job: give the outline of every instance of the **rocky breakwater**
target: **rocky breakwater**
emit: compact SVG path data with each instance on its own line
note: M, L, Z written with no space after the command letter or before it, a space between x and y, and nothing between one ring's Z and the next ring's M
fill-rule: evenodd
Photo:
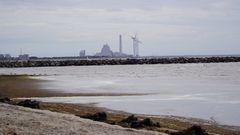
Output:
M240 57L234 56L230 56L232 57L185 57L165 58L157 58L147 59L143 58L139 59L101 59L95 60L97 59L83 60L57 60L59 61L51 60L38 60L18 61L0 61L0 67L5 67L9 68L16 67L39 67L58 66L81 66L100 65L125 65L144 64L168 64L187 63L217 63L236 62L240 62Z

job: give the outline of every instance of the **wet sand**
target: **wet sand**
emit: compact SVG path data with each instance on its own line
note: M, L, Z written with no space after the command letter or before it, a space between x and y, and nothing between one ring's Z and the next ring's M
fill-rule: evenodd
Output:
M41 83L45 82L42 80L31 79L29 76L21 75L16 76L0 76L0 97L22 98L23 97L40 97L63 96L90 96L88 95L96 96L103 95L114 96L125 95L123 94L112 94L107 93L91 94L69 93L60 93L44 90L41 89L40 84ZM201 125L204 129L210 133L225 135L240 135L240 131L234 130L234 127L228 126L222 126L215 123L210 122L198 119L185 118L179 117L169 116L165 117L163 116L159 116L141 115L135 114L138 118L142 119L148 117L152 118L155 121L161 123L161 128L151 128L147 130L152 130L164 132L179 130L185 129L195 124ZM53 103L40 103L40 109L44 110L48 110L56 112L71 114L78 115L94 114L94 113L103 111L107 112L108 118L107 123L111 123L118 122L124 118L129 117L130 113L111 110L104 108L97 107L93 104L75 104Z
M0 75L0 97L20 98L39 97L57 97L76 96L128 96L141 95L145 95L147 94L131 93L73 93L59 92L43 89L41 88L41 84L47 83L48 81L30 78L32 77L28 75Z
M17 98L18 97L35 97L35 96L39 97L43 97L52 96L56 94L54 93L49 91L43 90L40 89L40 85L39 84L45 81L40 80L30 79L30 77L26 75L15 75L13 76L4 75L0 76L0 96L3 97Z

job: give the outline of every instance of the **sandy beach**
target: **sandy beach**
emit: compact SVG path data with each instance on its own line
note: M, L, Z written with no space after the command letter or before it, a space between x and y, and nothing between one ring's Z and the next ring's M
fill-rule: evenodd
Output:
M1 119L0 128L0 135L40 135L38 134L45 135L65 135L69 134L74 135L93 135L97 134L102 135L165 135L162 133L149 131L129 129L123 128L119 126L115 126L103 123L98 122L94 122L90 120L80 118L73 115L65 114L58 113L54 112L40 110L36 110L22 107L14 106L0 103L0 121Z

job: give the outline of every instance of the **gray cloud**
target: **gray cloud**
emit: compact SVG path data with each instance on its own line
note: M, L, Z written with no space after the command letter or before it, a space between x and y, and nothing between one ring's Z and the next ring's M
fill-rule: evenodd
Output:
M141 40L145 43L141 48L141 54L146 55L167 55L202 54L227 54L240 53L240 26L240 1L236 0L200 0L196 1L186 0L124 0L120 1L108 0L44 0L39 1L29 0L0 0L0 53L9 52L17 56L19 48L23 48L27 52L32 54L41 56L46 55L51 56L70 55L77 54L78 50L85 49L91 54L99 50L103 43L108 42L113 49L117 50L117 37L120 32L124 35L125 52L132 53L131 40L128 36L138 31Z

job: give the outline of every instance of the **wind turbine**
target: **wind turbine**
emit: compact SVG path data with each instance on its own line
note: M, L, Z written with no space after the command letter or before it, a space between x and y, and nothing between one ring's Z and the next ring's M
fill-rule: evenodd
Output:
M133 41L133 55L134 57L138 57L139 55L139 44L142 44L142 42L138 40L137 36L137 32L135 35L136 36L131 36L131 37Z

